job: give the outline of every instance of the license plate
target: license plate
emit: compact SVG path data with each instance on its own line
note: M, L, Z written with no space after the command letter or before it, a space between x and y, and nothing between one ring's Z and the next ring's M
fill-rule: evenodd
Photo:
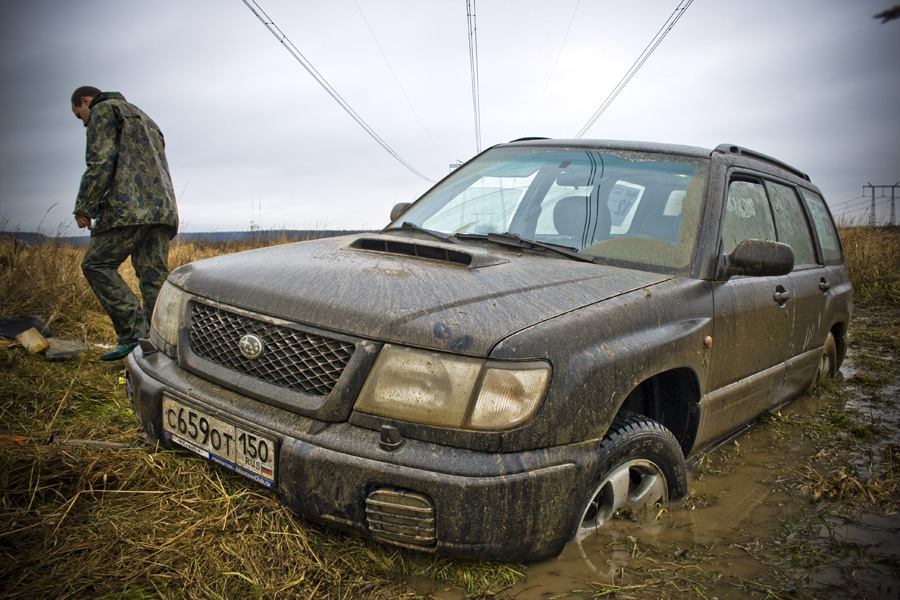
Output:
M274 486L275 476L276 444L273 439L224 420L212 416L194 407L180 402L163 394L162 417L164 437L173 442L212 461L231 469L269 488Z

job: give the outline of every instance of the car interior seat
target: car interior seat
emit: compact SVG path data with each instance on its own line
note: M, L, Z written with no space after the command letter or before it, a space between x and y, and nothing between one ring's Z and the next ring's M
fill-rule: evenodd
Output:
M608 238L611 225L611 217L609 209L605 202L597 202L594 197L580 196L569 196L559 200L553 208L553 223L558 233L581 241L581 246L585 247Z

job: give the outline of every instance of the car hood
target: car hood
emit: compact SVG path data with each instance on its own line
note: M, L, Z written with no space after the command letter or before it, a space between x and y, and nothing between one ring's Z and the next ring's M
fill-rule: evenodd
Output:
M671 276L581 262L546 252L521 251L492 245L434 243L397 236L372 234L294 243L222 256L185 265L171 273L168 281L193 294L263 314L365 338L452 351L486 357L497 342L521 330L558 315L669 279Z

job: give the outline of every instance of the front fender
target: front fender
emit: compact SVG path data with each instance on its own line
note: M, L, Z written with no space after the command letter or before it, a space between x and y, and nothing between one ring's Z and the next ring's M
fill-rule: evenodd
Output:
M709 362L708 339L713 335L712 294L707 282L694 280L688 283L672 281L623 295L553 318L508 338L495 347L491 357L510 358L529 356L545 358L553 364L553 377L543 406L534 421L520 432L522 445L544 437L544 444L562 444L600 438L604 435L629 394L640 384L658 374L680 369L693 372L702 391Z

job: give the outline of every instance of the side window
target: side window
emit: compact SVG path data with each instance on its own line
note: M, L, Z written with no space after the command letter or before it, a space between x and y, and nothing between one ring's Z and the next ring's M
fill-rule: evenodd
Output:
M808 190L802 190L803 195L806 200L819 241L825 264L836 263L842 261L842 251L838 235L833 222L822 197Z
M729 255L737 246L741 242L748 239L776 240L775 231L772 215L763 185L757 182L737 180L730 182L722 231L724 252Z
M800 202L799 198L793 188L769 181L767 185L774 214L779 242L789 244L793 249L796 265L817 264L813 242L805 214Z

